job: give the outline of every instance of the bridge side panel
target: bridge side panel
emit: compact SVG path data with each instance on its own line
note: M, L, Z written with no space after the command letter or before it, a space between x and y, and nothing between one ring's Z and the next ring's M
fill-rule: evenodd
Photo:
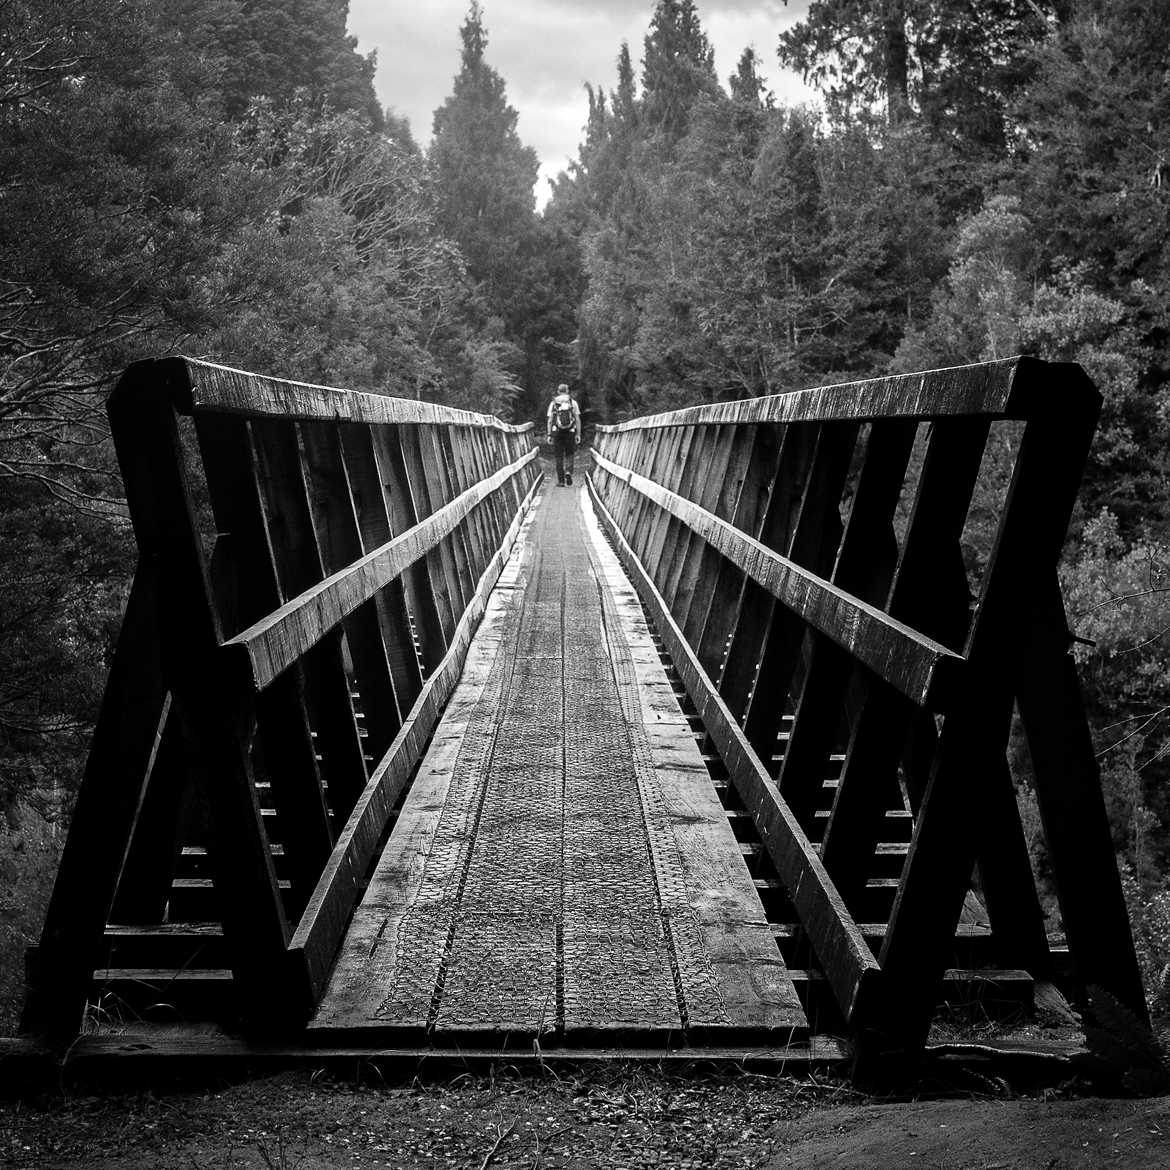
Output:
M1019 703L1077 978L1107 987L1142 1016L1144 1001L1058 596L1054 571L1100 401L1079 369L1015 360L682 411L599 429L591 483L640 579L698 709L734 712L715 738L731 773L751 773L744 786L750 804L778 778L780 808L821 851L826 905L846 938L859 922L881 948L881 977L850 983L823 934L813 942L848 1019L898 1048L921 1047L960 938L987 937L986 958L1046 981L1054 969L1006 757L1012 703ZM972 605L964 547L973 491L1007 449L1013 487L997 507L1000 529ZM1016 427L1003 440L988 464L990 427ZM718 482L717 488L694 471L695 461Z

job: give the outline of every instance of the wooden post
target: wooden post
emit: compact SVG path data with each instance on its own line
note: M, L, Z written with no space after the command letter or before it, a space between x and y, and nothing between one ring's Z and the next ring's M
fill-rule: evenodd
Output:
M251 429L256 443L267 532L272 546L283 595L287 600L320 582L326 574L315 528L295 425L286 421L254 421ZM342 629L338 626L304 656L305 695L334 828L339 829L366 777L362 744L351 700Z
M383 477L379 468L373 437L368 427L344 426L341 431L344 459L354 493L355 507L360 529L360 547L365 554L384 544L394 535L387 504ZM422 686L419 661L410 626L411 608L408 603L402 578L395 578L376 599L378 619L390 664L394 692L399 706L400 722L412 705Z
M231 577L230 590L235 610L224 632L236 633L281 606L285 599L280 586L276 554L265 520L263 496L250 425L243 417L207 414L195 420L217 531L217 552ZM289 914L300 913L334 844L306 699L307 685L303 668L296 664L256 699L258 729L273 805L277 811L284 854L283 870L290 883Z
M787 552L790 560L822 576L828 575L835 560L842 533L839 504L857 436L857 423L822 424L817 437L816 448L806 479ZM744 729L754 749L766 763L773 754L782 721L785 699L790 693L805 632L804 622L782 607L774 607L772 620Z
M160 650L163 674L183 718L196 733L202 750L201 769L213 822L212 867L235 984L246 1012L256 1024L287 1020L295 1008L285 996L282 978L288 927L255 792L248 749L255 726L252 697L219 669L218 649L222 638L195 521L173 403L182 400L188 387L176 383L170 363L138 363L126 373L110 401L111 424L141 556L158 565Z
M330 799L342 824L368 779L368 763L379 761L399 728L402 718L394 690L376 599L359 607L343 621L346 646L362 708L364 737L362 756L367 766L346 776L347 785L341 792L331 787ZM338 428L331 424L300 424L304 458L305 482L325 576L336 572L359 560L364 551Z
M407 570L402 579L408 607L418 641L422 668L428 673L434 670L445 654L447 641L432 582L432 570L436 563L434 554L428 554L424 560L417 562ZM378 428L374 435L375 450L380 478L383 485L392 534L401 534L415 525L420 518L413 497L398 428Z
M34 972L21 1030L67 1037L78 1032L103 934L141 796L151 774L171 703L158 656L159 566L155 556L139 558L90 751L45 920Z

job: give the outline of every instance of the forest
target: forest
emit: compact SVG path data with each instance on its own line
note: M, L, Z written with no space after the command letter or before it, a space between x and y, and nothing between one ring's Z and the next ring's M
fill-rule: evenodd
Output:
M614 45L614 76L584 88L579 153L537 210L537 153L521 142L505 79L491 64L490 14L473 1L460 28L461 66L424 142L373 91L374 62L347 32L348 0L0 0L0 957L0 1032L13 1024L20 997L20 951L36 938L136 557L103 412L112 381L132 360L176 351L277 376L459 405L517 420L540 416L550 386L569 381L591 421L1024 353L1083 364L1105 397L1102 418L1061 571L1139 954L1148 976L1170 959L1170 212L1170 5L1152 0L812 0L805 17L762 49L816 88L818 104L787 109L768 92L758 51L745 48L731 77L720 78L695 0L657 0L641 45ZM1012 763L1039 874L1046 861L1025 758Z

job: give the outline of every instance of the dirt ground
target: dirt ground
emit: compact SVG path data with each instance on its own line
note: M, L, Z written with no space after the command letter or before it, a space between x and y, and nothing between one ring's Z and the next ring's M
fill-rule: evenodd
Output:
M347 1167L439 1168L666 1167L678 1168L917 1167L992 1170L1170 1166L1170 1097L1141 1101L1070 1096L1065 1089L1030 1098L965 1095L942 1100L876 1101L833 1079L752 1074L701 1076L619 1069L604 1073L521 1075L509 1071L398 1086L345 1084L304 1073L290 1073L220 1088L118 1095L64 1095L38 1101L0 1101L0 1164L41 1168L204 1170L255 1167L283 1170Z

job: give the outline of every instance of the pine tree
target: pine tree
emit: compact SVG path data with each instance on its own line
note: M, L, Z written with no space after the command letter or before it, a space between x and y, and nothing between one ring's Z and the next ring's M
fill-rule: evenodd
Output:
M720 91L715 72L713 51L703 30L693 0L658 0L645 41L645 53L643 61L643 105L644 117L650 128L658 130L669 140L676 140L686 133L691 108L702 95L716 96Z
M436 183L439 227L462 248L471 276L481 284L489 304L505 322L519 320L518 259L535 222L534 187L539 166L535 151L522 144L517 133L517 112L507 103L505 81L484 59L488 40L479 3L473 2L460 31L462 42L461 66L451 94L434 114L434 136L429 155Z
M438 225L462 250L470 277L477 283L485 315L498 323L504 348L511 347L508 366L527 390L516 407L523 413L534 413L550 379L565 377L566 346L576 331L569 307L579 296L580 267L575 246L561 227L543 223L535 212L533 188L539 171L536 152L519 141L516 112L507 102L505 81L485 60L488 37L479 3L473 1L461 29L461 65L451 94L434 115L434 137L429 154L436 192ZM600 105L593 116L605 120Z

